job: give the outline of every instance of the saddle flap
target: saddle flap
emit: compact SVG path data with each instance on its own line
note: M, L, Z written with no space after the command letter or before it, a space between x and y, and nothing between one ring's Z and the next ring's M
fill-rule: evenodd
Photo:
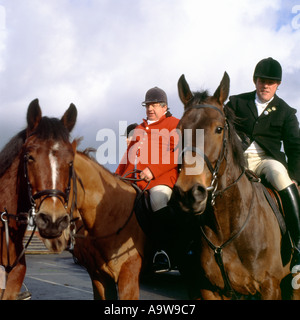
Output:
M286 234L287 229L286 228L286 224L284 218L284 211L280 197L277 191L271 188L264 186L263 187L264 194L274 213L277 219L282 235Z
M150 200L150 196L148 191L146 190L142 191L137 185L133 183L132 185L133 187L136 191L137 195L135 200L134 209L137 220L144 233L149 236L151 233L151 218L153 214L153 211L151 207Z
M275 189L269 187L263 186L264 193L266 198L271 206L276 217L281 231L282 236L281 245L281 256L283 265L286 265L289 261L291 257L293 245L288 231L286 225L284 218L284 210L280 195L279 194Z

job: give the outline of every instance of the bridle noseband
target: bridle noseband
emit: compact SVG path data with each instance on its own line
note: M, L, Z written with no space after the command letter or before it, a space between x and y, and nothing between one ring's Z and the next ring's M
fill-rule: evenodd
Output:
M225 120L225 124L223 132L223 138L222 147L219 156L214 167L211 162L203 151L198 148L194 146L188 146L183 149L180 154L178 158L183 158L185 151L190 151L194 152L199 155L203 158L208 168L212 175L211 185L207 187L207 191L211 193L211 201L212 207L215 203L216 192L218 184L217 176L219 172L221 164L225 157L226 145L227 144L226 133L229 127L227 119L224 113L220 109L212 105L205 104L201 105L194 105L189 107L184 111L186 112L191 109L202 109L207 108L212 109L220 113ZM179 171L181 170L181 166L178 166Z
M33 195L32 192L32 186L29 179L28 170L28 164L29 156L27 152L24 156L24 176L26 181L28 194L30 201L31 205L31 209L29 211L29 225L33 226L36 223L34 222L36 213L36 200L41 199L39 206L40 207L43 202L48 198L55 197L59 199L63 203L65 210L68 206L69 198L71 186L71 180L75 177L73 161L69 165L69 174L68 185L65 192L57 189L46 189L38 192Z

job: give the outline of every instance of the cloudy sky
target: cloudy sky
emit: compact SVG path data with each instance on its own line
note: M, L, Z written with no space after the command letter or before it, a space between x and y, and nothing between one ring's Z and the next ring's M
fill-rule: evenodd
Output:
M84 136L81 148L91 146L97 149L103 142L95 140L99 129L108 128L115 130L118 136L119 121L138 122L144 117L145 111L141 106L146 90L158 85L168 93L170 109L176 117L181 117L183 108L177 94L177 82L181 74L185 74L192 90L209 89L213 94L226 69L231 79L231 95L253 90L252 76L255 65L259 60L271 56L281 62L284 71L283 81L277 94L298 110L300 120L300 0L93 0L0 0L0 149L10 137L25 127L27 107L33 99L38 98L44 115L60 117L72 101L78 108L78 120L73 133L74 137Z

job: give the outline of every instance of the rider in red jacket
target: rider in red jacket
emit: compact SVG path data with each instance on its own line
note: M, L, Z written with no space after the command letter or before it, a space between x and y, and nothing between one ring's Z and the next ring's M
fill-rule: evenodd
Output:
M176 182L178 176L177 165L178 156L175 148L178 142L178 135L176 130L179 120L171 115L168 109L167 95L162 89L155 87L148 90L145 97L145 101L142 104L146 109L147 118L139 125L135 128L132 139L123 158L116 171L117 174L121 176L127 175L126 177L131 178L144 179L136 183L142 190L148 185L147 189L149 190L151 207L153 211L153 219L158 223L152 223L159 227L161 220L166 220L171 215L170 210L167 204L171 196L173 187ZM157 237L163 238L163 231L155 230Z

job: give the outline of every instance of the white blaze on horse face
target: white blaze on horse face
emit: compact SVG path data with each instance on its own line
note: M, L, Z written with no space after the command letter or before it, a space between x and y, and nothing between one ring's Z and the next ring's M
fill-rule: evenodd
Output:
M185 175L202 175L204 168L204 129L196 129L196 141L193 141L193 129L184 129L184 146L183 152L184 150ZM180 158L179 161L183 161Z
M57 143L56 142L50 150L49 157L51 170L52 176L52 189L56 189L56 184L58 173L58 168L57 157L56 157L54 152L52 151L58 151L59 149L59 144Z

